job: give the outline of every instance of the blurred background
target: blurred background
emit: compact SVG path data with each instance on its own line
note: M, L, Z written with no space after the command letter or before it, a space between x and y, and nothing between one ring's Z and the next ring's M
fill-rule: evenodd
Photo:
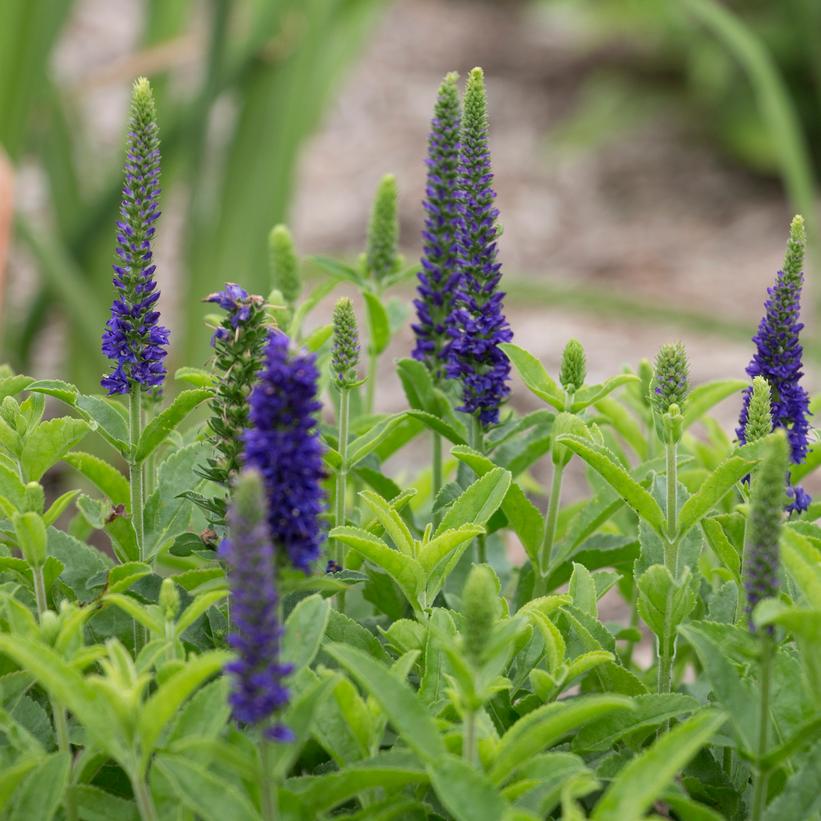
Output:
M743 376L766 290L783 258L789 218L803 211L814 239L817 232L816 178L821 160L821 4L816 0L347 0L1 0L0 13L0 298L3 361L40 377L63 376L92 391L103 369L98 340L111 300L110 278L128 96L133 78L145 73L156 88L163 148L163 214L156 242L164 319L172 327L173 366L202 364L209 354L202 297L228 280L268 293L267 232L277 221L289 222L301 253L354 258L363 249L370 199L382 173L398 176L403 254L411 261L419 255L426 138L436 88L443 73L483 65L488 79L493 160L504 235L500 241L509 316L518 340L555 369L568 336L585 343L592 380L653 354L660 342L681 338L689 347L695 380ZM821 340L815 320L821 300L815 280L817 250L808 263L804 312L809 388L817 390ZM386 410L403 403L387 356L380 405ZM409 350L409 331L393 343L396 356Z

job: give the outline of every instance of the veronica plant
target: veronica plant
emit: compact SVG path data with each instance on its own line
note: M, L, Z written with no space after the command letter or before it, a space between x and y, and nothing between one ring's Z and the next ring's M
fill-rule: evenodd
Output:
M148 343L157 326L148 231L132 248L129 220L152 216L155 186L128 184L117 311L109 330L126 340L109 376L141 400L160 387L169 395L134 438L118 396L86 395L68 381L32 378L0 365L0 815L13 819L164 818L251 819L399 818L481 820L692 818L813 819L818 812L821 688L818 504L786 516L787 483L813 482L814 450L796 465L792 445L798 424L784 421L782 400L796 382L795 355L798 234L770 300L760 364L751 385L732 378L692 385L683 346L664 346L657 357L591 385L583 345L568 341L555 377L526 349L506 340L498 276L481 73L471 73L466 94L461 167L455 78L445 81L437 110L454 128L435 121L431 158L439 163L444 135L455 152L430 184L422 302L440 310L435 294L451 300L440 331L424 321L439 346L395 364L408 404L394 413L369 412L358 396L360 343L353 301L338 300L332 322L305 332L307 315L343 280L367 296L368 326L385 306L380 295L407 273L394 266L393 186L384 182L373 216L366 260L358 270L326 260L328 276L306 296L283 274L267 304L236 282L205 298L221 311L212 320L213 357L157 381L164 359ZM742 441L735 441L709 411L750 387ZM522 413L520 400L499 412L510 388L500 351L541 406ZM291 238L280 228L272 238L274 272L297 271ZM458 354L459 374L448 379L427 353ZM418 445L431 431L438 436L440 467L428 463ZM545 509L537 472L545 462L553 477ZM475 562L470 547L481 539L488 562ZM453 256L455 279L435 278ZM62 402L70 415L52 415L47 401ZM563 487L565 470L576 459L573 486ZM332 399L324 410L318 396L327 385ZM791 360L775 382L773 363ZM455 245L437 245L452 228Z

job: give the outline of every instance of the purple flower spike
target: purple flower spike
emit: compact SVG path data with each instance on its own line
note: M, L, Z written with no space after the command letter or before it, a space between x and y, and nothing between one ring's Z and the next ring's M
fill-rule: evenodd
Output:
M144 391L160 388L167 371L163 365L170 332L158 323L160 315L154 307L159 297L154 276L156 268L152 261L151 242L156 230L155 224L160 215L158 208L160 163L159 141L154 100L149 83L144 77L135 82L132 98L127 156L117 236L117 261L113 266L115 274L113 282L117 291L102 338L102 353L114 362L112 371L101 379L101 385L111 394L127 394L137 384Z
M418 276L418 295L414 302L418 321L412 325L417 342L411 356L426 364L435 380L440 380L444 375L448 339L446 327L458 278L457 232L460 220L458 180L459 153L460 106L457 84L458 75L451 73L446 76L439 89L428 145L426 197L423 204L425 211L424 244L421 270Z
M458 231L458 247L460 258L460 276L453 309L448 320L448 330L451 340L447 348L447 375L460 381L462 388L462 411L477 417L484 427L497 423L500 406L509 394L510 362L499 346L503 342L509 342L513 335L503 312L503 293L498 290L502 267L497 261L497 210L494 205L495 193L491 186L493 178L488 145L488 123L484 76L480 67L470 71L466 87L461 145L460 181L462 218Z
M250 725L266 724L289 702L289 692L282 681L292 670L292 666L279 662L280 642L283 630L278 621L275 553L267 526L262 476L255 470L245 470L238 477L228 515L228 536L220 545L219 554L226 561L231 592L231 611L233 630L228 640L238 657L224 668L233 676L234 686L229 698L235 720ZM279 724L266 727L265 736L273 740L286 741L293 738L290 730Z
M258 469L263 477L268 501L270 533L275 545L286 553L293 566L307 573L311 564L319 555L323 535L319 516L325 508L321 482L324 477L323 461L316 416L322 405L316 400L319 374L312 354L290 354L288 337L277 331L269 331L264 365L250 399L250 428L245 434L245 463Z
M809 443L809 396L801 384L803 351L799 335L804 326L799 320L801 294L804 276L802 270L805 242L804 221L800 216L793 219L783 272L779 271L774 285L768 289L768 298L765 303L765 314L753 339L758 350L745 371L752 377L763 376L771 388L771 411L773 430L780 428L786 430L792 464L800 464L806 459ZM802 512L810 506L811 498L800 486L788 487L788 511ZM751 388L747 388L743 396L743 404L736 433L742 445L746 442L745 428L748 420Z

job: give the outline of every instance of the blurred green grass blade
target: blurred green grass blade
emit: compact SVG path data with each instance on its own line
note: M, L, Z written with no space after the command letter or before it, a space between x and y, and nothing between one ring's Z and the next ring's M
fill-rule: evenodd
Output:
M818 254L818 232L815 205L815 179L807 146L796 111L785 83L769 53L750 28L727 8L712 0L684 0L685 7L722 42L743 67L753 88L761 115L769 130L778 155L782 178L794 211L806 216L808 235L814 252Z
M13 160L18 159L22 150L31 112L41 98L44 89L50 51L74 1L72 0L1 0L0 8L0 142Z

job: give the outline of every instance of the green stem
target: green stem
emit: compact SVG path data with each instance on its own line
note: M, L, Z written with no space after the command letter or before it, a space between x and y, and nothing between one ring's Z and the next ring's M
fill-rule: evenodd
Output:
M464 719L463 730L463 756L466 761L472 765L476 763L477 754L476 735L476 712L472 710L466 712Z
M138 809L142 821L158 821L158 817L151 793L145 780L138 778L132 778L132 787L135 799Z
M675 442L667 442L666 447L666 469L667 491L666 495L667 537L664 548L664 557L665 565L673 578L677 578L677 562L678 542L677 538L678 526L677 468L677 446Z
M433 454L432 477L432 507L442 487L443 483L442 444L442 439L440 434L433 432ZM433 516L433 523L434 529L438 526L441 516L438 511L434 511Z
M541 565L541 573L546 579L553 559L553 555L560 503L564 466L559 464L554 466L550 495L545 521L545 528L542 546Z
M754 777L752 812L751 817L752 821L760 821L765 811L767 787L769 772L762 763L767 751L768 742L769 706L771 667L773 648L771 639L767 634L762 635L760 683L760 698L758 749L757 760Z
M484 434L482 424L477 416L473 416L471 422L470 435L472 448L480 454L484 454ZM485 536L482 535L476 538L476 563L484 563L486 560L486 543Z
M335 504L335 526L344 526L346 519L346 499L348 464L348 438L350 406L350 391L343 387L340 391L338 422L338 449L340 456L340 465L336 475ZM337 539L334 546L334 559L340 567L344 567L344 545Z
M264 738L260 738L261 783L261 795L262 813L263 821L276 821L278 814L276 785L271 775L272 765L270 758L270 754L271 742Z
M378 356L374 351L369 351L369 356L366 386L366 412L369 414L373 413L375 401L375 386L377 378L378 366Z
M672 585L668 591L665 605L662 635L659 640L658 679L658 692L662 694L671 692L674 655L674 639L671 621L674 592ZM661 732L666 732L669 726L669 721L662 725Z
M32 567L32 572L34 584L34 588L38 617L42 617L42 615L48 608L43 569L42 565L36 567Z
M144 528L144 490L143 486L144 474L143 464L136 461L136 450L142 431L142 419L141 396L139 385L134 384L129 395L129 423L130 445L129 473L130 495L132 520L137 544L139 561L145 561ZM135 654L138 654L145 641L145 631L143 627L135 622L134 638L135 642Z

